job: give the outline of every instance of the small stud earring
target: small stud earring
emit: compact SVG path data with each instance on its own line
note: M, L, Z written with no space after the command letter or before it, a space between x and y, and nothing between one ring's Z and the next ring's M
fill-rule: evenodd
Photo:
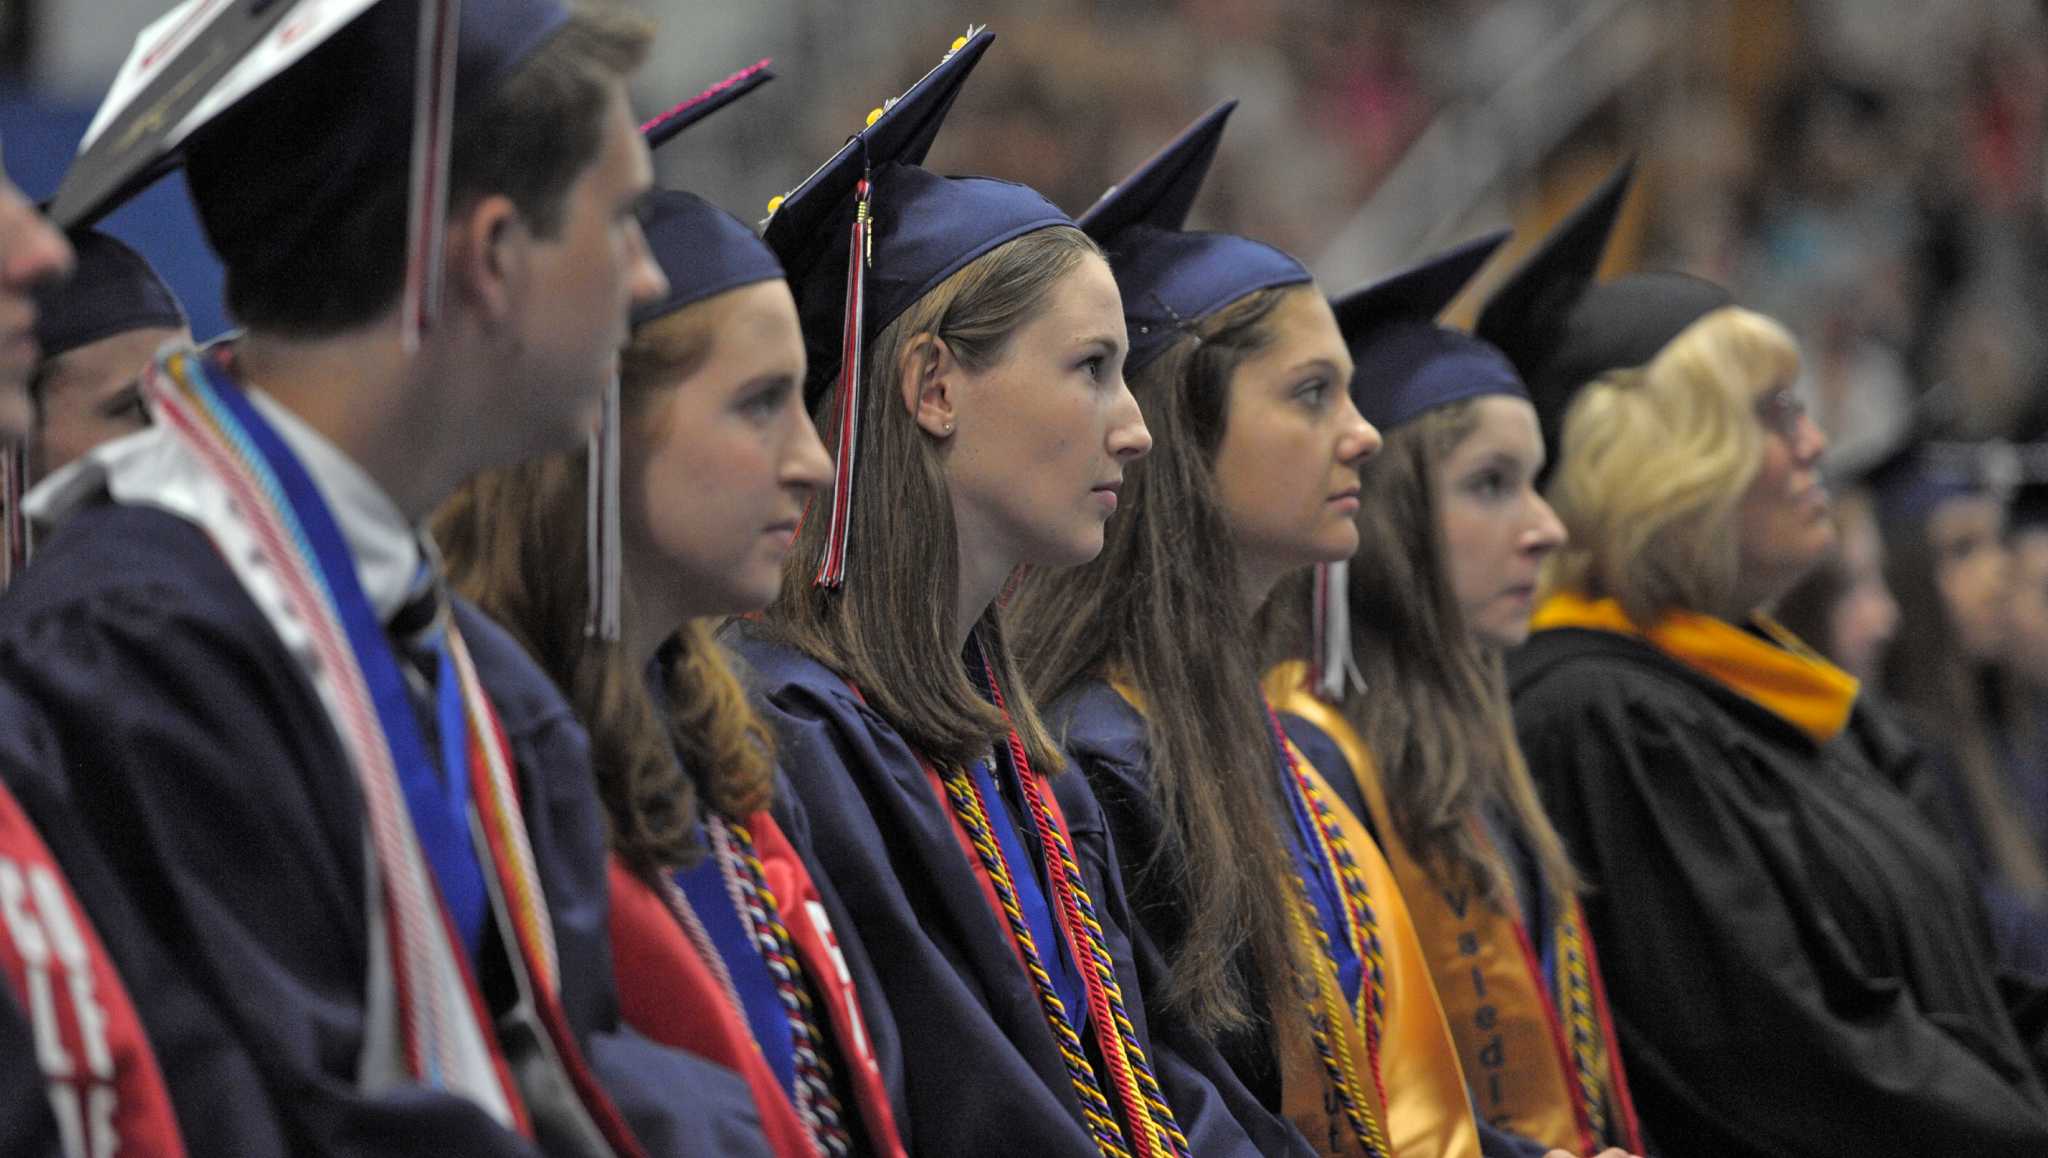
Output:
M954 422L948 421L942 429L942 434L950 436L954 431Z

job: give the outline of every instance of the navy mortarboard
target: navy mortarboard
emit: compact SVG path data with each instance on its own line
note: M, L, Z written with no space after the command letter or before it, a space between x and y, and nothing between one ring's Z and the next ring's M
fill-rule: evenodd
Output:
M639 216L650 250L666 276L670 290L662 298L636 306L631 319L635 327L696 302L739 287L783 277L783 269L773 250L746 223L694 194L677 189L656 189L649 195ZM738 72L641 126L648 146L657 148L691 126L774 78L767 59Z
M1029 232L1074 223L1066 214L1029 187L984 177L945 177L920 167L961 85L995 38L979 28L956 40L942 62L897 99L870 113L865 127L794 190L772 201L764 236L787 272L806 340L809 368L804 395L815 413L832 383L838 383L832 528L818 580L823 586L838 586L843 580L845 536L857 449L858 384L864 346L919 299L970 262Z
M1356 364L1350 391L1363 417L1383 431L1403 424L1422 413L1458 400L1494 394L1528 398L1528 391L1505 356L1489 344L1436 323L1436 319L1510 235L1505 229L1466 243L1331 301L1332 310Z
M39 287L34 293L37 309L34 333L42 359L50 359L104 338L140 329L182 329L188 324L184 310L168 286L141 255L112 236L93 228L70 230L69 238L77 258L73 276L63 284Z
M1608 371L1642 366L1692 322L1733 301L1726 289L1700 278L1676 272L1639 273L1596 284L1597 269L1632 181L1634 161L1624 162L1541 243L1529 259L1494 293L1480 313L1474 333L1506 354L1519 371L1536 408L1553 464L1566 411L1579 388Z
M1106 250L1123 299L1131 346L1125 365L1126 375L1135 374L1162 353L1189 326L1255 290L1310 283L1311 274L1299 261L1273 247L1230 233L1185 231L1182 227L1215 157L1221 133L1237 102L1228 100L1201 117L1123 181L1113 187L1079 219L1080 226Z
M1845 482L1869 490L1881 525L1887 529L1927 520L1937 507L1955 499L1987 496L2002 501L2027 477L2026 462L2011 446L2003 442L1971 443L1910 437Z

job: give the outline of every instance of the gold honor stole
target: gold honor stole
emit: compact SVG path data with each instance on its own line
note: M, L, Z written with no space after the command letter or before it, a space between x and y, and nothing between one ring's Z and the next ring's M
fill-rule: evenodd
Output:
M1614 598L1592 599L1574 592L1559 591L1543 602L1532 616L1531 629L1577 628L1610 632L1644 640L1668 656L1751 700L1807 735L1814 745L1824 745L1845 730L1860 689L1859 681L1818 654L1781 625L1763 615L1753 616L1752 625L1769 639L1760 639L1741 627L1700 613L1671 610L1646 631L1631 621Z
M1365 1010L1345 1001L1333 962L1317 947L1302 955L1316 964L1314 1000L1340 1032L1341 1046L1352 1060L1353 1087L1364 1096L1371 1119L1384 1125L1394 1158L1480 1158L1478 1135L1457 1053L1417 935L1393 873L1371 837L1309 761L1289 744L1289 753L1335 816L1373 901L1384 963L1383 1010L1377 1052L1381 1083L1373 1082ZM1307 1032L1281 1033L1282 1112L1325 1158L1358 1158L1369 1153L1338 1107L1325 1067ZM1299 1011L1288 1006L1311 995L1277 987L1270 997L1276 1025L1299 1020ZM1118 679L1113 686L1142 714L1147 709L1135 688ZM1311 907L1294 923L1299 935L1311 938L1318 919ZM1370 980L1361 987L1360 1002L1370 1001ZM1293 821L1282 815L1277 821L1288 831Z
M1266 686L1277 710L1299 716L1328 735L1350 763L1416 927L1470 1087L1475 1111L1491 1124L1547 1146L1585 1154L1632 1141L1633 1115L1602 1007L1589 992L1582 1004L1595 1023L1584 1028L1586 1074L1582 1077L1526 930L1519 918L1465 891L1451 892L1440 887L1400 840L1374 759L1361 738L1340 711L1308 691L1305 663L1289 662L1273 669ZM1581 944L1591 945L1575 901L1568 919Z

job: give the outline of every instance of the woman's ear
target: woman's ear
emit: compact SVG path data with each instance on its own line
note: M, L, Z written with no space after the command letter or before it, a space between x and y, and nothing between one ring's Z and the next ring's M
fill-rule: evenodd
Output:
M522 216L509 198L501 194L483 197L451 219L447 243L444 293L458 295L487 321L498 322L508 318L524 289L529 270L531 235Z
M946 439L954 433L957 417L955 409L964 370L944 340L935 334L923 333L911 339L901 353L898 365L899 380L904 404L918 426L934 439Z

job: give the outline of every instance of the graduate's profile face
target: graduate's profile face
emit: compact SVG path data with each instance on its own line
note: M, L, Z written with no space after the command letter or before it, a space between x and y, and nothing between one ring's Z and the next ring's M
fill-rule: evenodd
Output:
M1925 529L1927 546L1935 561L1936 583L1955 644L1969 660L1981 662L1996 659L2005 648L2012 559L2004 541L2005 519L2003 504L1990 496L1968 495L1944 499L1928 516Z
M1885 650L1897 629L1901 611L1884 575L1885 547L1874 513L1866 499L1837 503L1838 561L1844 587L1829 613L1828 626L1834 662L1865 682L1877 679ZM2048 647L2048 589L2043 589L2041 640ZM2048 650L2043 651L2043 660L2048 663Z
M1239 364L1230 380L1224 431L1213 462L1218 501L1232 531L1251 594L1261 596L1286 573L1317 563L1348 559L1360 543L1354 519L1360 506L1360 464L1380 447L1380 435L1359 413L1348 391L1355 366L1327 302L1311 285L1288 290L1265 320L1269 341Z
M1541 563L1565 541L1564 527L1534 486L1545 454L1536 414L1528 400L1496 394L1469 402L1474 425L1471 432L1437 462L1431 482L1444 567L1468 633L1483 647L1507 649L1525 640Z
M1829 496L1819 472L1819 463L1828 441L1794 395L1790 378L1769 384L1755 396L1754 411L1762 433L1762 454L1758 471L1741 500L1736 519L1739 563L1744 591L1756 596L1755 605L1741 610L1753 611L1790 589L1823 560L1835 541Z
M962 552L987 552L987 562L1002 565L1072 566L1092 560L1103 548L1105 523L1117 511L1124 467L1151 449L1151 436L1121 373L1128 346L1120 293L1105 261L1090 253L1050 287L1040 311L1010 335L996 363L974 372L953 363L940 377L950 380L950 417L935 414L928 387L915 417L939 441Z
M15 442L29 434L32 418L26 387L41 357L33 337L37 311L30 293L35 287L67 277L74 261L71 249L63 234L52 227L9 179L0 174L0 440Z
M666 293L666 281L648 249L636 211L653 180L647 149L632 120L622 84L612 83L598 153L570 186L560 227L551 238L526 232L515 261L522 282L515 289L510 325L524 367L515 386L500 390L485 402L492 427L516 432L530 454L571 446L595 427L604 387L616 369L617 353L625 345L631 307Z
M645 325L635 342L674 342L687 352L680 377L635 389L622 442L622 513L629 591L663 590L661 605L693 618L759 611L773 600L807 502L830 479L832 463L802 403L805 351L794 301L785 281L778 279L732 289Z
M39 371L36 425L31 447L29 470L32 482L56 471L102 443L144 429L149 423L140 388L140 376L164 342L190 342L190 333L183 328L150 327L132 330L77 347L45 362Z

